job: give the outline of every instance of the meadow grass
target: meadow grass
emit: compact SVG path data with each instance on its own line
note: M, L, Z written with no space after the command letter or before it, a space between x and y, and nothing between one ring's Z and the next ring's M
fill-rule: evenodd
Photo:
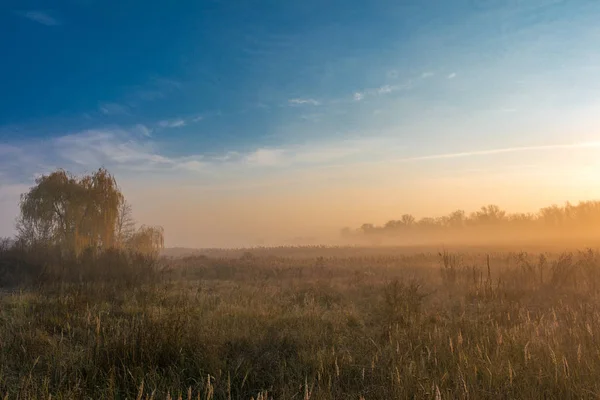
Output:
M234 257L197 256L163 261L161 272L147 279L105 279L53 280L0 295L0 395L7 399L360 399L449 399L600 398L600 256L592 250L567 254L472 253L375 254L370 250L364 254L320 256L313 251L306 257L247 253Z

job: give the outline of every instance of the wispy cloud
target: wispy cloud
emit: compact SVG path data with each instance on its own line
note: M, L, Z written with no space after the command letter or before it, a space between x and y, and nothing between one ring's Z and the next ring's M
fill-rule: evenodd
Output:
M143 134L147 128L141 124L125 129L99 129L82 131L53 139L42 149L26 151L33 153L39 152L40 158L45 158L49 163L77 171L94 169L102 165L119 173L125 173L134 171L151 173L156 172L168 173L174 171L200 172L216 177L231 172L233 179L241 173L249 172L249 168L268 169L281 172L281 168L295 168L325 165L332 163L349 162L348 158L371 153L376 155L383 151L387 154L393 146L374 139L359 139L303 145L291 145L284 147L260 147L243 152L229 150L222 154L191 154L183 156L168 156L161 153L160 148L149 136Z
M161 77L156 77L151 79L143 85L135 86L129 89L128 93L122 101L135 108L146 102L150 102L165 98L168 95L181 89L184 85L179 81L174 79Z
M569 143L549 145L539 145L478 150L405 157L394 156L404 148L398 146L393 142L383 140L361 144L360 142L353 146L337 149L330 148L320 151L314 148L310 152L288 153L284 150L285 159L304 167L318 167L320 171L341 169L345 170L349 168L354 169L372 166L379 166L392 167L399 164L455 159L515 153L523 153L541 151L549 151L600 148L600 142L591 142ZM366 160L357 159L353 156L360 155L367 156Z
M174 164L172 160L156 153L151 143L137 140L127 131L121 130L89 130L60 137L53 140L52 145L57 155L62 159L80 166L96 167L100 165L112 165L116 166L125 165L134 169L138 167L167 166Z
M200 159L181 160L173 164L176 169L194 172L201 172L206 170L209 165L208 163L204 162Z
M224 155L215 157L215 160L220 161L229 161L234 159L238 159L240 157L240 153L236 151L229 151L224 154Z
M181 89L182 83L176 80L168 78L155 78L142 87L138 87L137 89L133 91L132 96L136 99L147 101L151 101L165 97L169 93Z
M10 183L20 183L30 178L35 170L39 168L43 158L43 146L37 145L33 148L29 146L18 145L0 144L0 186Z
M393 69L387 71L386 76L391 79L396 79L399 75L397 70Z
M166 173L179 171L200 172L220 161L205 158L204 155L195 155L176 157L171 157L161 154L158 147L151 139L148 128L139 124L128 129L100 129L78 132L53 139L47 149L44 150L44 155L52 159L52 162L75 172L92 170L102 165L118 173L127 174L128 172L141 173L145 172L150 173L162 172Z
M242 187L247 184L258 186L271 182L284 181L289 174L300 174L308 180L346 175L359 169L365 174L376 173L367 166L390 168L402 164L427 162L522 152L547 151L567 151L579 148L600 148L600 142L569 143L474 150L436 154L414 155L418 149L409 149L404 146L401 139L396 137L377 137L327 141L315 143L269 147L261 146L243 151L228 150L222 153L200 153L175 156L166 154L159 143L146 134L143 124L127 128L87 130L52 139L43 144L35 143L5 146L0 146L0 154L5 155L11 154L14 162L9 166L7 157L0 157L0 177L12 175L16 167L21 171L18 180L10 182L15 184L29 182L35 173L47 173L59 166L76 173L86 173L103 165L126 182L142 182L147 179L190 179L196 184L211 190L228 190Z
M310 98L306 99L300 98L296 98L288 100L289 105L310 105L317 106L321 104L320 102L314 99Z
M356 162L351 164L353 168L363 167L377 165L383 165L390 166L396 164L401 164L415 162L465 158L503 154L518 153L523 153L539 151L566 150L593 148L600 148L600 141L594 142L567 143L548 145L538 145L515 147L465 151L461 152L444 153L409 157L379 157L373 160ZM333 163L319 168L334 168L347 167L347 164L339 164Z
M195 123L197 123L205 119L205 115L196 115L192 116L188 116L162 120L158 122L158 126L162 128L178 128L186 126Z
M538 145L532 146L512 147L502 148L482 150L449 153L430 155L406 158L398 161L419 161L445 159L470 157L508 153L525 152L535 151L554 150L584 148L593 148L600 147L600 142L582 142L580 143L554 144L555 145Z
M377 89L377 93L380 94L382 94L391 93L393 90L392 86L388 85L384 85Z
M160 127L165 128L176 128L183 127L186 125L186 121L184 119L178 118L179 119L167 120L163 120L158 123Z
M0 155L5 156L6 156L21 152L20 151L20 149L18 147L6 144L0 144Z
M412 83L410 80L408 83L392 85L386 84L376 88L367 89L362 91L356 91L353 95L354 101L359 101L363 100L367 96L375 96L386 95L396 91L408 89Z
M315 123L321 121L322 117L326 114L320 113L312 113L310 114L304 114L300 116L300 118L306 121L314 122Z
M134 132L136 132L145 137L151 137L152 133L152 130L142 124L137 124L133 129Z
M263 166L272 166L279 165L283 161L284 153L283 149L275 149L261 148L247 155L245 158L248 163L252 165Z
M21 11L16 13L25 18L37 23L47 26L56 26L61 25L61 22L46 12L39 10L32 10L28 11Z
M418 149L406 149L398 137L375 137L328 141L298 145L271 147L260 146L243 152L230 149L220 154L197 153L180 156L170 156L161 151L159 144L152 139L152 131L144 125L138 124L127 128L94 129L75 133L56 138L42 144L36 142L22 145L10 144L0 146L0 155L3 161L0 165L0 173L12 174L16 171L32 173L44 165L78 169L94 169L102 165L120 172L135 171L155 172L184 171L212 174L216 177L224 173L236 174L250 172L249 168L269 169L275 172L290 168L302 169L313 167L325 168L348 167L353 168L365 165L416 162L486 156L522 152L561 150L570 150L578 148L600 148L600 142L561 143L473 150L435 154L418 155Z
M447 79L454 79L457 75L457 74L453 72L454 73L450 73L447 77Z
M406 90L412 88L419 79L423 80L435 76L434 72L427 71L408 80L401 84L385 84L376 88L372 88L363 90L355 91L352 96L354 101L362 101L368 96L377 96L390 94L397 91ZM389 70L387 74L388 78L396 79L398 75L395 70L391 77ZM453 73L448 76L448 79L453 79L457 74Z
M120 104L116 103L104 103L99 106L99 108L100 112L105 115L109 116L118 115L128 115L130 112L130 108L125 105Z

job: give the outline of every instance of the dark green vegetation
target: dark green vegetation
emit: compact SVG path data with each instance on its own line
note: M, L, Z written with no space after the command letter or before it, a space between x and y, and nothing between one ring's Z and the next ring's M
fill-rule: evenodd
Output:
M600 394L600 255L592 251L562 254L491 253L440 254L436 252L408 255L390 250L354 249L327 251L292 249L289 256L273 255L266 251L156 260L117 251L81 255L59 274L47 271L49 257L37 257L6 245L0 253L0 266L15 265L28 266L29 285L17 291L5 291L0 298L0 395L10 399L164 399L168 398L219 399L385 399L406 398L429 399L599 398Z

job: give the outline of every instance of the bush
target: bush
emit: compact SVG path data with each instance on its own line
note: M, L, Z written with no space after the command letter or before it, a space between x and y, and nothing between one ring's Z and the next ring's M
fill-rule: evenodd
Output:
M64 283L102 281L131 285L135 283L147 282L156 278L159 271L159 260L153 256L125 250L111 249L100 252L96 252L89 249L76 256L67 256L57 247L37 245L25 246L19 243L11 243L5 240L0 243L0 287L9 288Z

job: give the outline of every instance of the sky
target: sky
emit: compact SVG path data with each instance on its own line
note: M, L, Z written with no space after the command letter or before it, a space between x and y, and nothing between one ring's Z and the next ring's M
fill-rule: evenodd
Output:
M140 223L164 226L167 246L213 247L276 244L301 238L328 240L337 236L341 227L384 222L409 212L417 217L444 215L456 209L471 211L491 202L513 212L530 212L548 204L600 198L600 51L600 2L593 0L389 0L218 1L3 0L0 11L0 236L13 235L20 194L26 192L38 176L60 167L79 175L104 167L114 174Z

